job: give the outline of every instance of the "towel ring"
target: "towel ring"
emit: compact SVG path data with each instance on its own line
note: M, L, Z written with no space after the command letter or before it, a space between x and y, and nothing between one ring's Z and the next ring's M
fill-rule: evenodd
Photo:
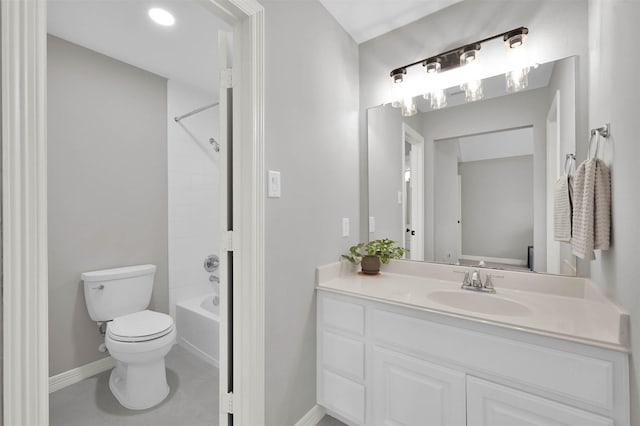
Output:
M565 175L569 176L573 175L571 173L572 165L575 172L575 163L576 159L575 154L569 153L571 154L566 154L564 166L564 171Z
M588 159L591 159L597 157L599 147L600 137L600 132L595 131L597 132L591 132L591 135L589 141L588 155ZM591 156L591 152L592 144L594 136L596 136L596 146L595 151L593 157Z

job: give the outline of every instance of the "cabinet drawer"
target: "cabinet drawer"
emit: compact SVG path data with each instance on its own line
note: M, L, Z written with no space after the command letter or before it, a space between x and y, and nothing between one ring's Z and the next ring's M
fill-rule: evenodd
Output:
M364 343L326 331L322 332L322 358L323 366L335 370L340 373L361 381L364 379Z
M321 295L319 299L320 305L320 317L322 324L333 328L351 333L360 336L364 335L364 319L365 310L363 305L348 302L329 297L325 295Z
M341 376L325 370L322 375L323 384L322 393L322 401L324 406L342 416L351 422L358 424L363 424L365 417L365 387Z
M555 402L487 381L472 377L467 378L467 426L606 426L614 426L613 420Z

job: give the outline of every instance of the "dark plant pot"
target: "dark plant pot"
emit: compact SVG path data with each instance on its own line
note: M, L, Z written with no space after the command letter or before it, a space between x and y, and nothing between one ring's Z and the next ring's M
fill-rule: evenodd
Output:
M381 264L380 260L377 256L373 255L367 255L362 258L361 263L361 269L364 274L375 275L379 273Z

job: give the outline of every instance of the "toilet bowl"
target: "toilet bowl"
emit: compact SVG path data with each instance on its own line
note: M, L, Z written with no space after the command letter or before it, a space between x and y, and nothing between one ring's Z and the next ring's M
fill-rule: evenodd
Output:
M161 313L146 310L116 318L108 323L104 343L117 364L110 374L109 385L110 389L120 404L129 409L136 410L151 408L164 400L169 393L169 387L166 380L166 374L164 358L176 341L176 331L171 317Z
M109 386L114 396L124 407L134 410L148 409L162 402L170 392L167 384L164 358L176 341L176 332L172 318L168 315L146 309L149 305L153 287L153 279L156 269L155 265L137 265L82 273L81 277L84 282L84 293L89 316L104 330L106 347L115 361L115 366L110 375Z

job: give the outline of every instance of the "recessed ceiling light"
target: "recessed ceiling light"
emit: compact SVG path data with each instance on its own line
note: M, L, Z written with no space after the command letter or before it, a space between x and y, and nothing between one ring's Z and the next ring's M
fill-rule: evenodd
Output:
M151 19L158 24L164 26L171 26L175 24L175 19L173 15L167 11L163 9L159 8L153 8L148 10L148 14Z

